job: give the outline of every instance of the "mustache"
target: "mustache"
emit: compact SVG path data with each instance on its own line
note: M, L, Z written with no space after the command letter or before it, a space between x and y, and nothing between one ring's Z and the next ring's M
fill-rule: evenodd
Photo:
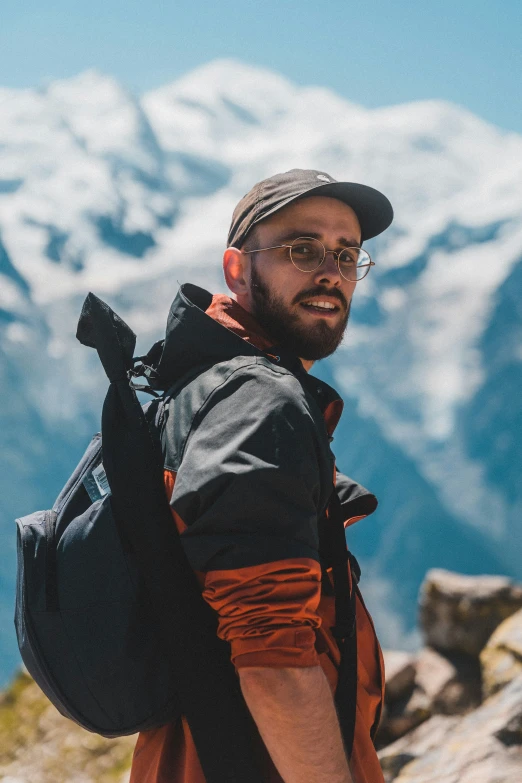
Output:
M345 310L348 308L348 303L342 292L337 289L328 290L320 286L316 286L300 293L294 297L292 304L297 304L312 297L325 296L338 299Z

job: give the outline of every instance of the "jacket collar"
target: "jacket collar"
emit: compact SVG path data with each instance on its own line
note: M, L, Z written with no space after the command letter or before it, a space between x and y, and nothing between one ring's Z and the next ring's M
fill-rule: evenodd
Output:
M251 314L230 297L223 294L212 295L211 305L205 311L207 315L245 341L253 345L264 353L272 347L273 342Z

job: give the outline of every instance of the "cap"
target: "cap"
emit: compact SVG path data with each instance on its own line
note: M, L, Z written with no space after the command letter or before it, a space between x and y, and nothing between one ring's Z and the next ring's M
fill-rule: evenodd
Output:
M240 247L253 226L300 197L313 195L330 197L340 200L352 208L357 216L361 229L361 241L369 239L383 232L393 221L393 209L390 202L381 192L367 185L347 182L339 182L324 172L312 170L293 169L285 173L277 174L258 183L240 200L234 211L226 245Z

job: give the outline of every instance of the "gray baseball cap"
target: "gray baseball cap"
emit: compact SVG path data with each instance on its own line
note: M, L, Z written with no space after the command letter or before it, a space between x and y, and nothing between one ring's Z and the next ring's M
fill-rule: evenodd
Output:
M313 170L293 169L285 173L277 174L258 183L240 200L234 211L228 237L227 246L240 247L253 226L302 196L326 196L340 200L353 209L361 226L361 241L369 239L379 234L389 227L393 219L393 209L389 200L379 191L367 185L337 181L327 173Z

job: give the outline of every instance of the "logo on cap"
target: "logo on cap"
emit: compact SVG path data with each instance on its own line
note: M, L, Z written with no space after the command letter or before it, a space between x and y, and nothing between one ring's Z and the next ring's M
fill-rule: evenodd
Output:
M319 180L321 180L330 183L331 181L327 176L320 174L315 177Z

